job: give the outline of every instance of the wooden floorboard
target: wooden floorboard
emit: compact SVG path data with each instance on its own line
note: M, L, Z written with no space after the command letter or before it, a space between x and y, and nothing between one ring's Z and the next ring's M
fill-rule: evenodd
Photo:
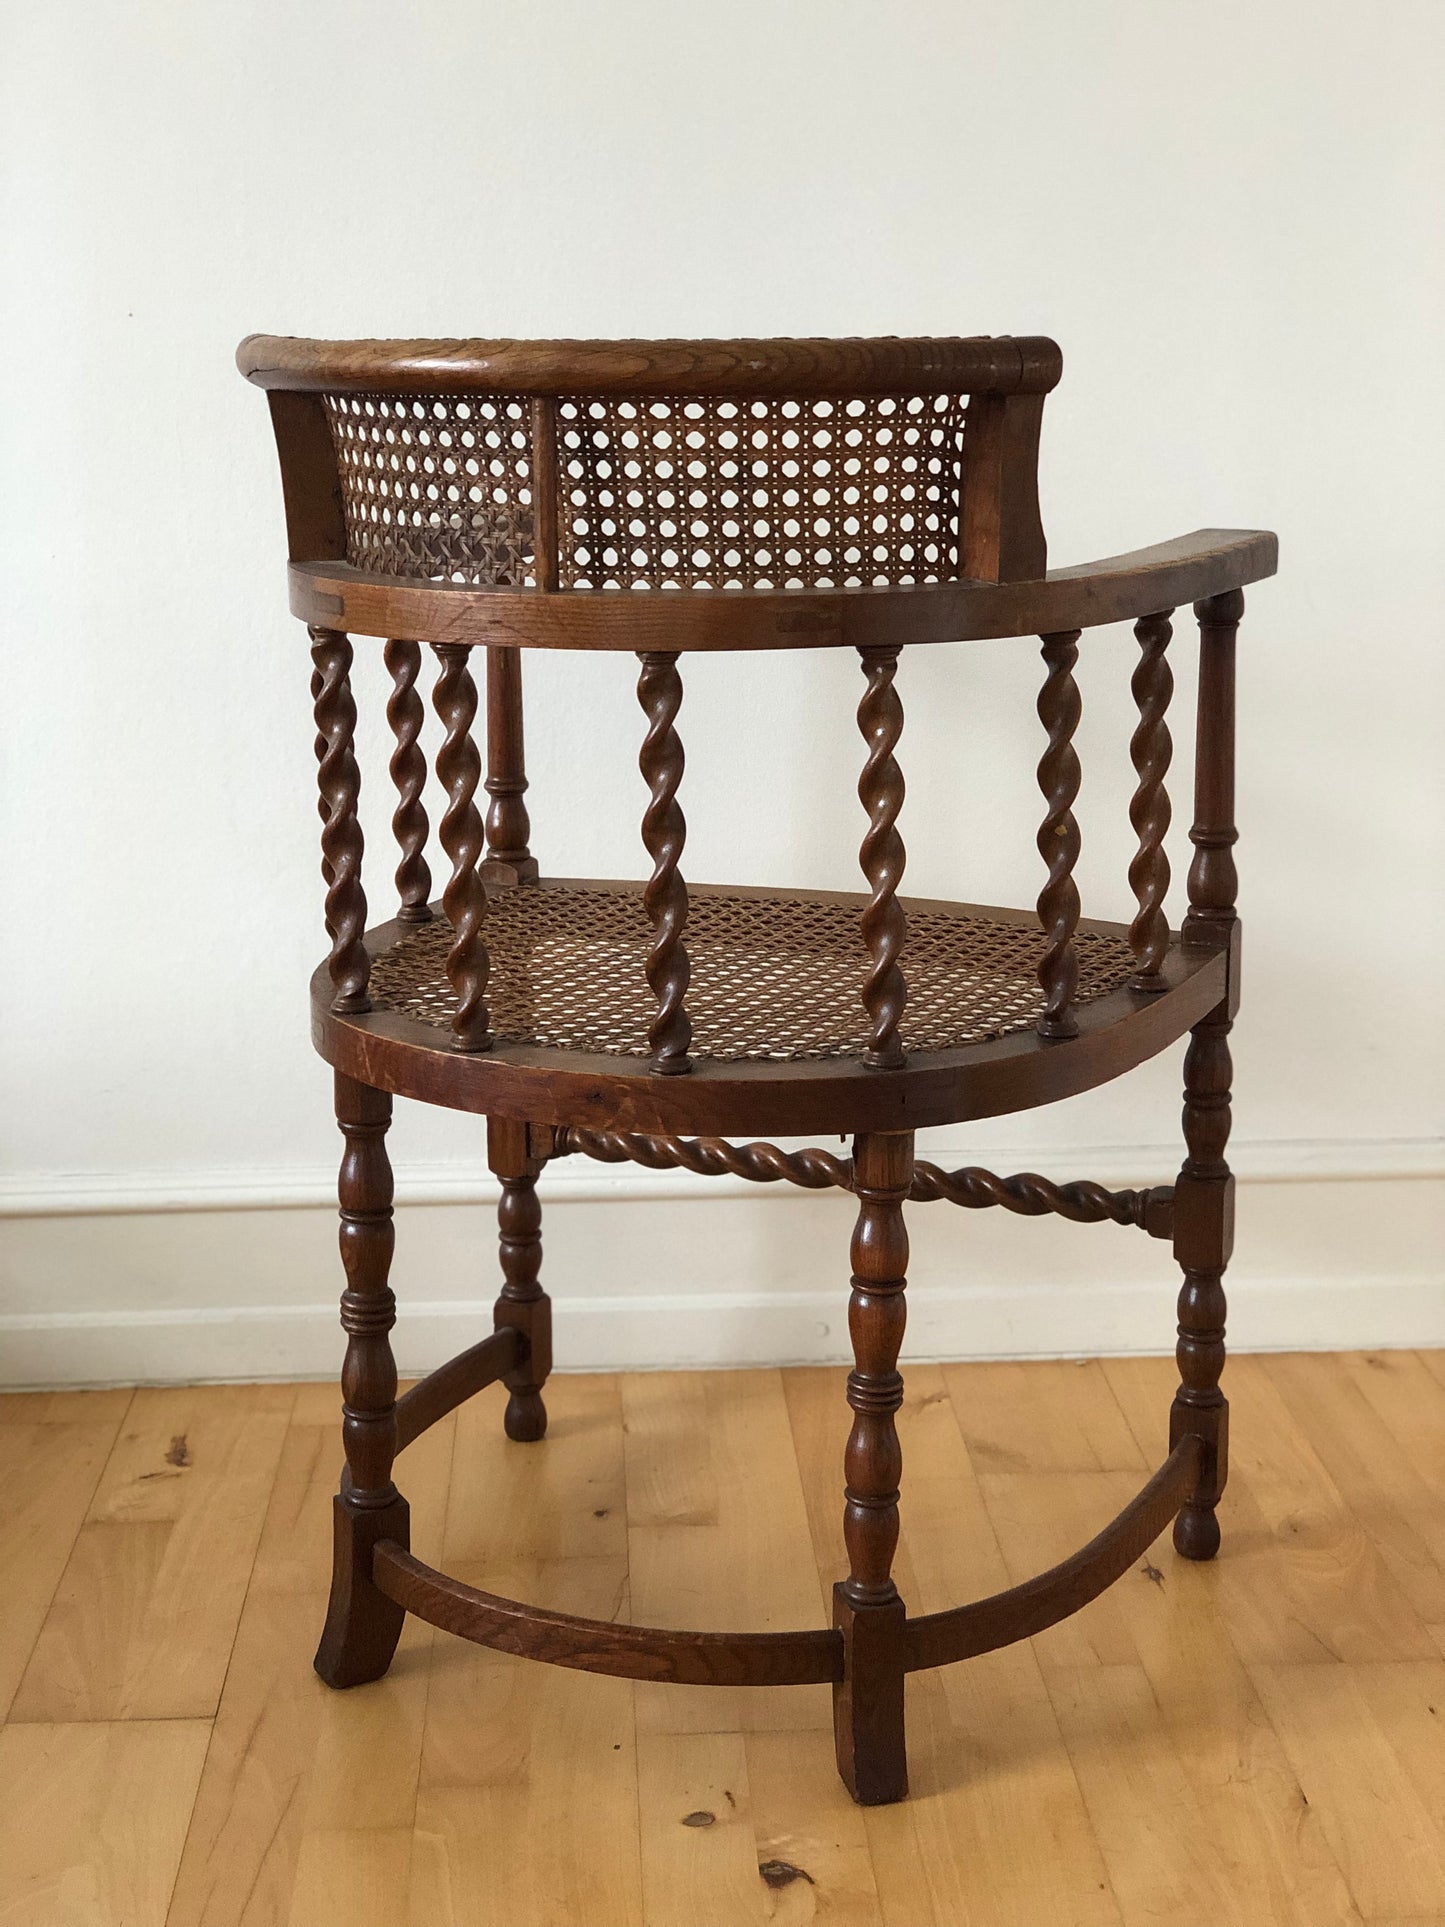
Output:
M1031 1642L909 1682L911 1800L890 1809L855 1808L834 1775L827 1689L681 1690L547 1668L468 1646L412 1621L386 1681L330 1694L309 1669L326 1597L330 1506L340 1462L335 1388L264 1386L0 1398L0 1557L8 1584L0 1643L0 1927L792 1927L1195 1927L1445 1927L1445 1357L1404 1352L1232 1359L1232 1467L1220 1560L1206 1567L1176 1560L1166 1534L1108 1594ZM417 1442L400 1463L418 1554L474 1583L578 1613L738 1629L825 1624L841 1558L842 1372L797 1370L554 1378L543 1444L507 1442L497 1393L484 1394ZM1019 1580L1073 1550L1119 1509L1165 1452L1171 1361L917 1366L898 1419L905 1464L898 1582L913 1610L933 1611Z

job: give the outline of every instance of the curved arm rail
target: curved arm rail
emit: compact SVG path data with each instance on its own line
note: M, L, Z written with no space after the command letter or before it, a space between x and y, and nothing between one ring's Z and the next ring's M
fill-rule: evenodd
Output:
M905 587L611 594L592 590L545 592L367 575L336 561L296 561L290 571L292 612L309 623L360 634L425 636L433 642L628 651L704 651L851 646L860 648L1048 634L1128 620L1198 601L1272 575L1277 565L1277 537L1262 531L1203 530L1140 550L1060 570L1032 580L991 583L965 579Z
M1131 1503L1096 1537L1068 1559L1023 1584L963 1606L907 1620L904 1666L908 1672L953 1663L1032 1636L1074 1613L1113 1583L1169 1524L1195 1486L1203 1447L1200 1437L1189 1435L1181 1438L1162 1465Z

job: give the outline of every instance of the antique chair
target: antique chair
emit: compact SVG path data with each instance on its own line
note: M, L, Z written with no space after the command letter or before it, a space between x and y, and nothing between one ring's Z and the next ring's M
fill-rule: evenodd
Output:
M1275 570L1271 534L1209 530L1095 564L1047 572L1035 481L1041 410L1062 363L1048 339L326 342L251 336L237 362L269 394L289 528L291 606L311 634L329 956L311 983L315 1045L333 1067L344 1154L340 1176L345 1471L336 1501L333 1593L315 1667L336 1688L376 1679L389 1666L406 1613L513 1654L639 1679L724 1684L832 1683L839 1773L860 1803L905 1795L904 1676L1022 1639L1072 1613L1122 1574L1172 1518L1179 1553L1210 1559L1226 1468L1222 1275L1231 1245L1229 1032L1240 986L1233 815L1234 657L1243 586ZM497 1597L452 1579L412 1556L395 1456L455 1405L500 1379L511 1440L542 1440L551 1347L536 1181L550 1159L577 1154L855 1192L843 1532L849 1565L826 1630L697 1633L592 1621ZM1169 1455L1132 1503L1086 1547L1028 1584L945 1611L910 1617L889 1573L899 1528L899 1371L910 1199L1131 1225L1171 1242L1183 1273ZM680 659L692 651L845 648L860 656L864 893L685 884ZM1042 637L1042 887L1036 914L902 896L899 658L905 646L1014 635ZM400 1397L391 1347L392 1184L385 1143L394 1094L484 1115L500 1200L501 1287L493 1332ZM528 648L624 651L638 660L647 885L539 877L523 797L522 662ZM1175 1185L1126 1192L916 1161L914 1131L1040 1105L1113 1079L1185 1035L1183 1165ZM1073 674L1081 630L1122 620L1136 624L1132 923L1082 921L1075 883L1078 695ZM353 633L386 639L398 864L394 917L367 929L350 672ZM1166 922L1171 611L1192 601L1201 633L1189 912L1178 934ZM424 642L436 657L446 885L431 903L420 682ZM851 1134L852 1158L729 1139ZM475 740L474 650L486 667L486 775Z

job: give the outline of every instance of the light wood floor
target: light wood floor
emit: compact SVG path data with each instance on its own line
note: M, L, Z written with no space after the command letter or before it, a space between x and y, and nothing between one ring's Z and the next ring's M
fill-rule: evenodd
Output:
M24 1396L0 1400L0 1712L0 1921L48 1927L731 1927L764 1921L894 1927L1273 1927L1443 1927L1445 1892L1445 1354L1233 1359L1234 1465L1216 1566L1177 1561L1164 1540L1103 1599L1033 1643L910 1681L911 1801L864 1813L834 1779L826 1688L751 1692L636 1686L487 1654L412 1622L390 1678L347 1695L329 1694L308 1670L325 1596L329 1505L339 1461L333 1389L263 1386ZM729 1628L820 1624L838 1563L842 1374L802 1371L553 1378L546 1445L508 1445L493 1391L422 1439L401 1462L418 1551L473 1582L579 1612ZM1167 1361L915 1367L900 1422L906 1461L899 1581L911 1606L929 1611L1022 1579L1079 1545L1126 1501L1159 1457L1173 1372Z

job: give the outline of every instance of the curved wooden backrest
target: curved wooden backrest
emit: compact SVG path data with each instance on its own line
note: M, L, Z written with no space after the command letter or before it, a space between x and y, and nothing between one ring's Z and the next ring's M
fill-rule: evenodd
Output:
M375 576L542 590L886 587L964 579L994 582L1042 577L1047 557L1037 498L1037 451L1043 399L1062 374L1059 348L1044 338L715 341L316 341L252 335L237 350L240 371L269 392L283 471L293 561L341 559Z
M237 352L242 373L268 391L281 459L293 562L341 562L346 580L433 585L429 605L480 587L554 618L565 607L606 609L605 593L644 588L759 610L777 590L898 590L957 580L1052 609L1069 570L1046 583L1035 471L1042 400L1062 372L1058 348L1044 339L630 342L322 342L251 336ZM420 626L388 640L400 921L423 924L431 917L419 689L423 640L438 660L434 700L444 732L436 769L448 799L437 833L451 870L442 894L458 1049L489 1048L487 892L534 882L522 744L521 648L486 643L486 764L472 736L480 701L470 662L477 638ZM1191 581L1203 635L1188 943L1232 942L1233 637L1244 604L1237 584L1274 570L1272 537L1166 546L1134 573L1122 605L1086 605L1075 621L1136 617L1134 856L1133 990L1165 990L1170 668L1172 592ZM898 894L906 859L900 829L902 704L895 685L909 596L885 596L900 631L856 643L865 680L857 721L867 750L857 792L869 822L861 846L866 1065L883 1073L903 1065L908 921ZM671 1076L691 1068L681 735L679 650L638 637L642 775L650 792L641 832L654 868L643 898L652 929L650 1069ZM1060 1041L1077 1033L1078 690L1074 677L1080 628L1050 622L1043 635L1042 754L1040 1035ZM369 1008L350 638L310 610L333 1009L346 1014Z

